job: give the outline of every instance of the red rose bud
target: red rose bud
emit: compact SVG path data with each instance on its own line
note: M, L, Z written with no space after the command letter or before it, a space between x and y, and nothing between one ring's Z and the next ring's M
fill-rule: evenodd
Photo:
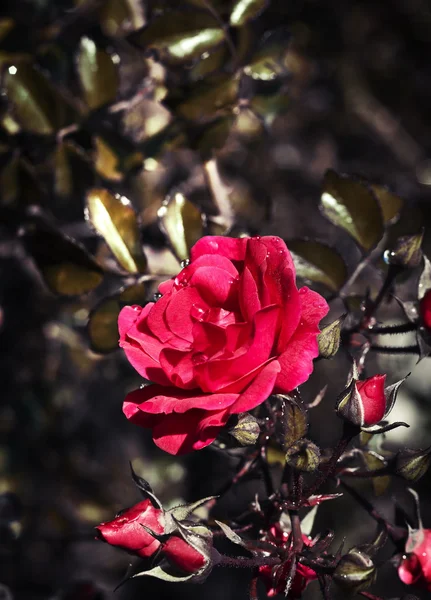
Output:
M154 383L127 395L123 408L126 417L137 425L152 429L155 443L170 454L182 454L203 448L212 443L231 416L250 411L262 403L273 393L287 393L306 381L313 370L313 361L319 354L318 341L319 323L330 308L322 296L306 287L296 288L294 261L283 240L277 237L231 238L208 235L200 239L191 250L191 260L174 279L162 283L159 287L160 296L157 302L139 306L125 306L119 316L120 344L133 367L145 378Z
M338 399L336 409L337 413L352 424L362 427L369 427L381 422L387 411L387 399L385 393L385 381L386 375L379 374L362 381L357 381L353 379L349 386L344 390Z
M409 538L406 545L406 555L404 555L398 568L398 574L401 580L407 585L413 585L431 591L431 529L421 529L415 531Z
M205 565L207 561L203 554L199 552L181 538L176 536L171 536L163 546L162 551L170 563L187 573L194 573L200 571Z
M419 311L421 319L423 325L426 329L431 331L431 289L429 289L420 301L419 307Z
M164 530L164 521L163 510L155 508L150 501L146 499L123 512L111 521L102 523L96 528L98 532L98 538L106 542L111 545L116 546L140 557L148 557L153 555L157 551L160 546L160 542L142 527L145 526L156 534L163 534Z

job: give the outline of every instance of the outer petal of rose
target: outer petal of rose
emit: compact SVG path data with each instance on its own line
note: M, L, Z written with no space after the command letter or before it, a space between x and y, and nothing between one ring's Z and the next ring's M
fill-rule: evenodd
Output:
M154 442L158 447L171 454L182 454L201 449L213 442L217 436L219 431L225 424L229 416L228 408L217 411L212 411L193 409L183 413L157 414L147 414L138 410L134 411L136 407L126 401L123 406L123 410L128 418L135 424L152 429ZM128 416L129 408L132 409L133 414Z
M208 392L212 391L215 392L220 389L227 386L259 366L266 362L270 355L275 342L275 336L279 313L279 308L275 306L270 306L258 312L255 316L255 324L253 336L247 351L228 359L215 359L197 366L195 370L196 378L200 388Z
M123 411L128 419L137 422L135 419L144 419L145 415L156 415L161 414L165 416L170 413L183 413L195 409L199 409L205 411L216 411L228 408L237 400L238 394L234 393L210 394L201 393L200 390L184 390L173 387L162 386L156 384L144 387L133 391L128 394L123 404Z
M163 546L163 553L173 564L183 571L190 573L196 572L204 566L206 561L203 555L188 544L183 539L176 536L170 536Z
M191 250L191 260L194 261L199 257L206 254L215 254L224 256L234 261L244 261L248 238L231 238L220 236L206 236L201 238L200 238Z
M277 360L273 360L263 368L249 386L239 397L230 410L231 414L236 414L250 410L261 404L263 402L271 395L278 375L280 371L280 365Z
M287 392L302 384L307 380L313 369L313 359L318 356L318 349L317 336L319 332L318 323L328 312L329 308L325 300L317 293L304 286L300 291L301 302L302 306L301 311L301 319L300 324L290 340L287 348L278 359L281 365L281 369L276 382L275 390L278 392Z
M140 312L134 309L134 307L126 306L121 311L119 317L120 345L124 350L128 360L138 373L147 379L163 385L169 385L169 380L164 373L158 361L154 360L150 355L145 352L139 343L128 335L136 330L136 319L133 319L133 316L138 314L141 316L146 308Z

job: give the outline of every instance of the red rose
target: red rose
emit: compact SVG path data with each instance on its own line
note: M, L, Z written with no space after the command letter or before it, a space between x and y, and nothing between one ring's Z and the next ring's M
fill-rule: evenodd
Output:
M283 563L284 564L273 566L265 565L258 568L259 576L266 588L268 597L273 597L283 593L286 587L289 570L289 564ZM317 576L316 572L312 569L299 562L296 567L296 571L287 598L291 600L301 599L302 593L310 581L315 580ZM283 531L279 525L275 525L270 530L272 538L271 542L278 547L286 547L289 543L289 532ZM307 535L303 535L304 545L309 546L311 542Z
M146 499L123 512L111 521L102 523L96 528L98 531L98 537L111 545L119 547L141 557L148 557L153 555L157 551L160 546L160 542L144 529L142 525L144 525L157 534L162 534L164 531L164 517L163 510L155 508L150 501Z
M423 324L426 329L431 330L431 289L428 290L420 301L419 306L419 310L421 319Z
M363 415L363 425L367 426L371 426L378 423L382 420L386 413L387 401L385 393L385 383L386 375L382 374L379 374L364 380L356 382L356 388L361 399Z
M282 240L276 237L247 238L203 237L192 247L190 264L183 269L175 279L162 283L159 288L162 297L155 303L149 303L144 307L134 306L124 307L119 316L120 344L131 363L141 375L156 384L132 392L126 399L123 408L125 414L133 423L153 429L154 442L168 453L181 454L205 447L213 441L230 416L253 409L275 392L288 392L306 381L313 369L313 360L318 354L318 322L328 313L328 305L320 295L306 287L298 290L295 283L295 268L290 254Z
M396 389L400 382L390 387L385 390L385 383L386 375L382 374L378 374L359 382L354 378L347 388L342 392L337 401L336 410L338 414L351 423L360 427L372 427L381 421L392 410L396 395Z
M202 553L199 552L181 538L177 536L171 536L163 546L163 553L170 562L181 570L187 573L194 573L200 571L204 566L207 561Z
M431 529L421 529L414 532L414 534L407 543L406 550L408 553L402 560L398 568L398 573L400 578L403 583L416 586L431 591Z

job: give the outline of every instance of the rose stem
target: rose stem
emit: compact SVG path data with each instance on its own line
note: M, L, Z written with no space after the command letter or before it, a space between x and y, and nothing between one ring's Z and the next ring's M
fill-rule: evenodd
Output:
M243 557L233 557L225 555L220 555L220 562L217 564L221 566L234 567L249 568L253 568L261 566L268 566L277 565L281 563L280 557L255 557L251 558Z
M260 450L259 461L261 468L264 480L266 491L268 497L272 496L274 492L274 488L272 479L269 467L266 456L266 446L262 446Z
M321 470L316 480L304 493L303 497L307 498L315 493L328 478L332 476L336 468L337 462L350 442L360 431L359 427L353 425L345 421L344 426L343 434L335 449L334 449L331 457L326 464L322 465Z
M394 526L381 515L368 500L348 484L343 481L340 481L339 485L347 491L358 503L361 506L367 511L370 516L380 524L384 526L387 533L394 543L396 543L406 538L406 532L404 529Z
M250 583L249 593L250 595L250 600L258 600L258 593L257 588L258 578L257 573L252 579Z
M291 520L292 534L293 541L292 548L293 552L298 553L302 551L303 545L302 532L301 527L300 520L297 510L289 510L290 522Z
M319 576L319 582L321 590L324 600L330 600L331 598L330 590L331 578L326 575L322 575L324 576Z
M367 327L369 320L375 313L379 307L385 296L391 287L397 275L400 273L401 269L398 265L390 265L385 279L382 286L379 291L375 300L370 302L370 304L366 307L365 311L360 327L362 329L367 329Z
M234 476L233 478L228 481L216 495L217 497L209 501L206 506L209 510L213 508L219 498L226 494L244 475L248 473L250 469L256 460L257 456L257 452L254 452L249 458L242 461L242 466Z

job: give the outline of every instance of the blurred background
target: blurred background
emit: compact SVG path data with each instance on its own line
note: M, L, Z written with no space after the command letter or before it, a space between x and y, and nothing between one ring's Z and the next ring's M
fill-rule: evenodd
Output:
M414 233L430 224L431 148L431 69L431 8L427 0L329 1L310 0L255 2L250 14L234 16L233 1L69 0L3 0L0 9L0 353L1 407L0 598L20 600L85 600L150 598L247 598L248 573L215 571L204 586L170 585L140 578L113 592L125 574L128 556L94 539L94 526L140 499L129 474L129 462L148 480L166 506L216 493L232 474L238 457L210 448L182 459L165 455L154 446L148 433L128 423L121 413L123 397L141 381L117 347L116 316L122 305L150 299L161 277L176 274L191 244L203 233L255 233L277 235L288 239L310 237L338 250L351 273L360 253L345 233L325 220L318 208L322 181L326 169L358 175L387 187L404 201L402 216L390 235ZM422 361L402 389L392 420L406 420L412 426L387 435L388 446L426 447L430 442L429 358ZM302 394L308 402L328 382L327 396L312 416L311 438L324 445L332 445L340 431L331 407L346 378L349 363L342 351L333 361L320 361ZM344 499L323 505L315 526L335 528L338 543L347 535L347 545L367 540L376 528L363 511ZM417 356L370 354L366 373L387 372L392 383L414 368ZM254 479L227 495L219 517L243 510L261 484ZM382 570L373 592L392 598L408 592L391 565ZM385 497L375 497L377 507L393 516L393 495L404 499L403 486L393 481ZM429 474L418 483L425 526L431 527ZM366 285L374 292L383 272L371 269L359 279L353 293L364 295ZM107 209L128 251L105 234L99 207ZM379 319L402 322L399 306L383 306ZM402 282L397 293L404 301L417 298L414 282ZM341 301L335 300L330 317L343 313ZM314 582L303 597L320 598ZM326 277L310 277L312 285L325 287ZM397 345L411 345L407 335L390 340ZM425 232L424 251L431 254L431 237ZM334 282L330 280L325 295L333 298ZM210 30L204 44L198 34ZM366 481L363 492L373 494Z

